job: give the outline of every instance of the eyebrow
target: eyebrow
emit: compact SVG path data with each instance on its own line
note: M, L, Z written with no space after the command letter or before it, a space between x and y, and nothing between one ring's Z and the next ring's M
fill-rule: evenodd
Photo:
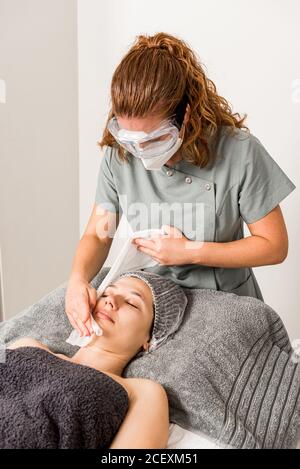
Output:
M139 297L145 302L145 300L143 296L138 292L136 291L130 290L129 292ZM107 288L110 287L114 288L118 288L118 286L114 284L111 284L107 286Z

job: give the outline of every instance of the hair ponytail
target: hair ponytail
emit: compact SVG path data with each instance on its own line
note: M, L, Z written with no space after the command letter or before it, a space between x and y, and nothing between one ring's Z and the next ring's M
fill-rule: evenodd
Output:
M187 104L190 104L190 118L186 125L184 141L181 147L186 160L200 167L205 167L213 157L209 143L218 133L222 126L227 126L233 133L236 128L248 129L244 124L247 114L243 118L237 113L233 114L231 107L226 99L218 95L215 84L206 76L204 69L193 50L182 40L166 33L161 32L152 36L140 35L118 65L113 75L111 85L111 99L112 105L107 121L114 115L128 117L143 118L155 115L163 119L176 113L176 120L179 127L182 123ZM118 145L108 130L106 124L102 138L98 143L101 148L106 145L112 146L117 145L120 158L126 160L125 149Z

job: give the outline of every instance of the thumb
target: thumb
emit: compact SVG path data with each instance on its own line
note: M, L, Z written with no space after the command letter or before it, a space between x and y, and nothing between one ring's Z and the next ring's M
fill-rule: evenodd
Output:
M93 334L92 322L91 321L92 314L95 304L96 303L95 298L97 295L96 291L93 287L89 286L88 286L86 290L87 291L88 301L88 310L85 321L84 322L90 333L91 334Z
M163 227L162 227L166 234L170 235L171 236L178 237L182 237L183 235L181 231L177 228L171 225L163 225Z
M89 303L91 308L91 314L95 307L97 300L97 293L96 289L90 286L88 288Z

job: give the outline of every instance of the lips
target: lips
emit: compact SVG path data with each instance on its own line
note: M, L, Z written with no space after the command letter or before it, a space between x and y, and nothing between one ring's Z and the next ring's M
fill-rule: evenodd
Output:
M102 315L104 316L112 322L115 323L115 322L108 313L102 310L98 310L96 314L96 315L101 317Z

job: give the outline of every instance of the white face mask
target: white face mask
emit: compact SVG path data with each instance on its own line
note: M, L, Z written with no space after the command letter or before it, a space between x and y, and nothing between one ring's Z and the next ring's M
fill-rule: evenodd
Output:
M183 140L182 138L178 137L176 142L174 146L168 151L165 152L160 155L149 158L145 158L142 156L138 155L134 155L142 160L144 167L148 170L160 170L165 163L176 153L182 144Z
M112 118L108 124L108 128L118 143L128 150L132 155L142 160L144 167L148 170L160 170L165 163L176 153L182 144L183 138L179 137L179 130L172 120L168 119L162 122L159 128L149 133L146 133L142 131L131 131L120 128L116 118Z

